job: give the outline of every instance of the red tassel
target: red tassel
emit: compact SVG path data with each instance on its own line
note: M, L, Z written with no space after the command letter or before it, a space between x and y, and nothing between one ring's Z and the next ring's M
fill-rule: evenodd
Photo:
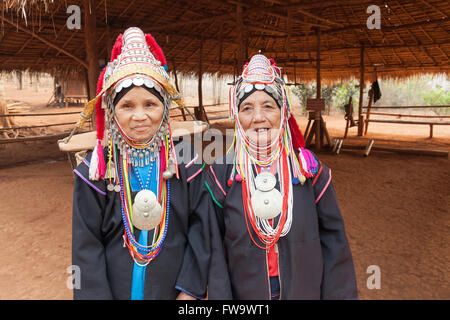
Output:
M167 63L163 52L159 45L157 43L155 39L150 34L146 34L145 37L147 44L150 50L155 57L156 59L160 61L162 66L167 65Z
M289 126L290 128L293 146L295 150L299 150L299 149L304 147L305 143L304 138L293 115L292 114L288 121Z
M160 172L164 172L167 169L166 156L165 144L161 144L160 155L160 163L161 169L160 167Z
M121 53L123 45L123 43L122 39L123 35L121 34L119 34L113 47L111 55L111 61L114 61Z
M102 97L99 97L96 103L95 107L96 117L97 139L102 140L103 140L104 134L104 129L105 113L101 106L102 102ZM101 91L103 86L104 76L106 71L106 67L105 67L99 77L97 84L97 90L96 94L98 95Z
M106 164L105 164L103 148L101 144L101 140L97 140L97 147L98 165L98 170L99 176L102 180L104 178L106 171Z

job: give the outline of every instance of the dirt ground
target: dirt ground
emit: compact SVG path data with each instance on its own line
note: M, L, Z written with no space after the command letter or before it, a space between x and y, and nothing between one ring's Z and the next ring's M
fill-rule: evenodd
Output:
M394 153L372 151L369 157L362 157L362 151L343 151L338 155L332 155L326 152L319 152L319 159L332 169L333 179L351 248L354 260L360 299L450 299L449 259L450 212L450 163L448 158L424 156L401 155ZM0 299L72 299L72 292L65 286L69 275L66 270L71 264L71 225L73 178L67 157L57 149L55 141L8 144L0 148L0 183L2 191L0 195ZM410 146L417 146L450 151L450 130L448 126L435 127L433 140L428 139L428 126L370 124L369 135L363 139L356 139L356 128L351 128L345 144L366 144L369 138L377 139L374 144ZM343 136L345 122L342 115L334 116L324 116L331 138ZM369 289L366 282L372 273L367 273L368 268L373 265L378 266L381 272L381 289ZM49 96L38 99L28 97L34 107L33 112L60 112L66 110L44 108ZM306 127L307 118L299 113L296 117L302 130ZM10 97L27 97L23 93L10 91ZM213 125L218 128L229 126L226 122ZM41 121L59 121L50 117Z

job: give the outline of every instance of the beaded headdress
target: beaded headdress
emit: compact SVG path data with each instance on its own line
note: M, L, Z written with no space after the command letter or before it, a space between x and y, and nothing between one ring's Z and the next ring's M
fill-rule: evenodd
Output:
M104 137L105 121L107 126L109 143L114 142L122 156L126 155L129 163L141 166L148 163L159 150L164 139L168 137L169 156L166 160L175 166L174 172L178 175L172 140L170 134L170 128L168 112L172 100L183 107L178 91L168 82L167 66L163 52L154 39L150 34L144 34L141 29L134 27L127 29L123 34L119 35L112 50L111 60L104 69L99 78L97 86L97 96L89 104L95 104L97 135L97 142L92 157L89 175L90 180L97 180L104 177L106 172L106 166L103 154L103 148L101 142ZM154 89L163 97L165 110L159 129L155 135L146 141L134 141L126 136L115 118L113 101L117 93L131 86L144 86L149 89Z
M318 168L318 162L309 151L304 148L304 140L292 113L289 91L281 75L281 70L275 63L273 59L267 59L263 54L257 54L244 66L242 74L230 90L229 97L229 116L235 120L235 134L233 143L228 152L234 148L233 169L228 181L230 187L234 181L242 183L243 204L246 222L250 237L257 246L263 249L273 246L280 238L289 232L292 220L293 200L293 185L302 184L316 173ZM280 125L277 138L262 145L250 140L239 121L239 104L256 90L261 90L272 96L280 108ZM281 191L276 190L276 179ZM257 235L259 241L254 240L253 233Z

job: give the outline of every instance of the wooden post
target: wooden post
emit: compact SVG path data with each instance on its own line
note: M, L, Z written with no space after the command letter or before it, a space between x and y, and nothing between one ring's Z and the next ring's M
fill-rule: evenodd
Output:
M316 66L317 70L316 77L316 98L319 99L321 98L321 77L320 70L321 66L320 62L321 48L321 30L317 28L316 32L317 38L317 45ZM316 111L315 114L315 124L316 122L315 131L315 151L319 151L321 147L321 120L320 122L321 115L321 111Z
M114 46L113 39L111 33L110 26L111 25L107 24L106 29L106 49L107 61L105 61L105 64L107 64L109 60L110 62L112 50L113 44Z
M367 133L369 122L370 114L373 100L373 96L374 94L373 89L370 89L369 92L369 98L368 105L366 113L366 119L364 120L365 124L364 129L364 135L368 134Z
M362 136L363 134L364 125L364 121L362 113L363 102L364 92L363 94L364 86L364 45L362 45L360 51L360 79L359 83L360 87L359 104L358 115L358 136Z
M177 65L173 64L173 70L175 79L175 83L176 89L179 93L180 92L178 83L178 79L177 75L176 66ZM184 121L186 121L186 117L184 108L181 108L182 116Z
M245 48L243 35L244 31L244 28L242 12L242 6L241 4L237 4L236 9L236 13L237 35L238 39L237 40L238 45L237 64L237 72L238 76L239 76L241 68L243 67L245 58Z
M89 87L88 96L89 100L93 99L96 95L96 86L99 74L99 67L96 43L96 25L95 14L96 0L84 0L84 10L85 26L84 30L86 51L86 59L88 63L88 79Z
M206 118L206 114L204 110L203 104L202 89L202 83L203 71L202 67L203 51L203 40L200 41L199 56L199 61L198 82L198 99L199 103L198 108L195 108L194 113L197 120L201 120L203 121L207 120Z

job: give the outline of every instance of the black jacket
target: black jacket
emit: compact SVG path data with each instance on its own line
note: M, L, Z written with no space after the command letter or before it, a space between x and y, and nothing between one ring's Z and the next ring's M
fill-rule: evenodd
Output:
M304 184L294 185L293 195L294 203L292 227L287 235L280 238L277 244L281 299L357 299L357 287L352 257L331 177L331 170L321 163L319 171L314 177L308 178ZM209 299L270 299L270 288L266 250L260 249L252 242L247 229L244 214L241 183L234 181L230 188L227 183L232 169L232 164L215 164L205 173L207 186L211 195L210 201L214 203L214 211L210 216L211 248L212 252L208 283L208 291ZM253 233L253 239L257 238Z
M132 272L134 262L124 244L124 225L122 220L120 194L106 189L107 183L103 180L90 182L88 172L91 153L85 159L74 171L77 175L74 187L72 257L73 265L80 266L81 282L81 289L74 289L74 299L130 299ZM146 266L144 299L175 299L181 290L201 299L206 296L207 272L209 264L210 250L208 223L208 194L204 192L203 175L199 174L187 182L187 179L202 170L202 164L193 164L188 168L183 164L179 166L180 180L174 177L170 179L170 208L168 230L159 255ZM135 239L139 238L139 230L135 229ZM152 236L152 231L149 231L149 240ZM132 198L137 194L133 191Z

